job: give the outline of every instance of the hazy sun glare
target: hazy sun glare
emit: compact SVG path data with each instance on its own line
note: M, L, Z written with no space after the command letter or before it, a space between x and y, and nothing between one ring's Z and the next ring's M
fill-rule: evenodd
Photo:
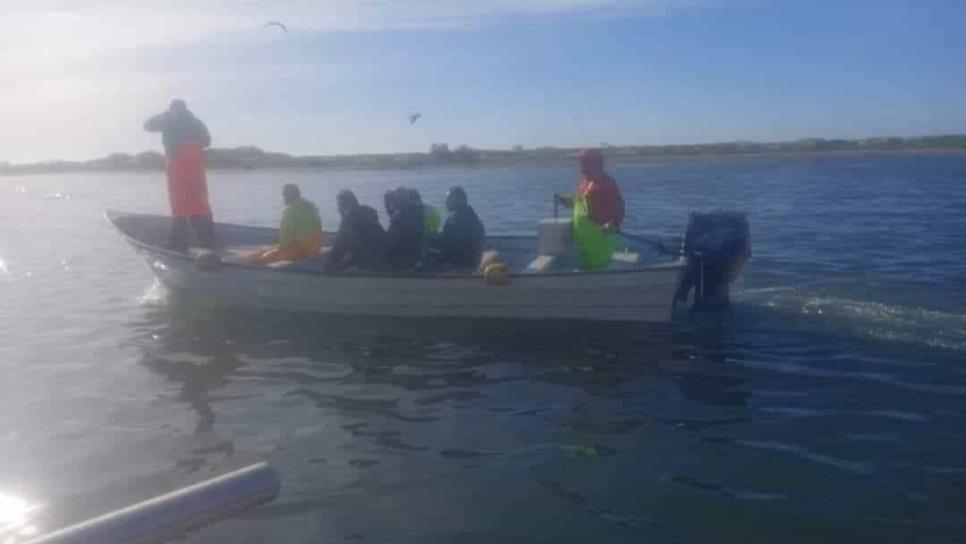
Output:
M267 20L285 20L291 36L317 32L454 27L472 25L504 15L570 13L586 10L605 11L647 9L678 3L664 0L633 0L619 3L611 0L486 0L473 2L421 1L376 2L332 0L293 0L285 2L202 0L176 0L164 2L104 0L100 1L15 1L4 4L5 20L18 22L7 26L0 36L0 113L6 128L0 135L0 159L18 162L59 158L81 159L116 151L137 152L156 145L155 140L137 130L142 119L162 107L174 95L217 103L223 89L257 87L257 79L270 80L276 74L250 73L243 65L243 53L233 60L226 54L227 65L194 65L191 61L200 50L215 46L227 49L282 39L279 30L262 28ZM354 138L391 142L395 139L379 133ZM223 118L225 126L239 126L245 120ZM256 143L249 134L239 136L239 143ZM279 70L285 70L285 60L279 59Z
M19 497L0 492L0 544L10 544L19 542L36 535L37 529L34 525L34 518L40 507Z
M283 1L147 0L10 0L3 2L5 25L0 41L0 161L27 162L49 159L88 159L112 153L158 150L158 140L139 129L144 119L164 108L171 98L182 97L211 128L215 147L250 145L299 154L424 151L437 141L478 147L615 145L920 135L960 132L966 110L961 105L962 71L948 69L963 63L957 8L944 3L866 2L836 4L745 2L741 0L291 0ZM415 127L403 120L415 110L426 114ZM282 21L288 29L265 27L267 21Z

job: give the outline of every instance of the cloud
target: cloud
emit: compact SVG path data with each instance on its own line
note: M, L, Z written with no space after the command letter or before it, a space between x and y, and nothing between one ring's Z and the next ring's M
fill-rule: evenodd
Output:
M674 7L689 5L706 0L266 0L169 0L165 2L137 0L5 0L4 19L10 22L0 34L0 80L52 71L60 75L85 68L95 62L108 62L158 48L255 43L282 39L282 34L277 28L264 28L264 22L271 20L283 21L293 35L339 31L376 31L473 27L513 17L582 15L609 16L643 13L662 13Z
M662 13L675 6L689 5L701 0L291 0L169 0L165 2L141 0L5 0L4 5L5 20L10 22L0 34L0 84L24 77L54 75L61 77L85 71L95 66L128 61L134 55L149 56L159 49L211 45L241 45L283 39L279 29L263 27L266 21L279 20L285 23L293 35L310 33L454 28L479 26L505 18L585 14L596 16L621 15L631 13Z
M127 118L147 115L174 94L207 97L210 104L219 102L212 97L231 93L235 89L257 89L261 81L276 82L308 73L327 81L337 81L343 68L334 60L315 57L308 66L303 59L272 59L253 68L245 46L321 33L477 27L519 17L594 16L658 13L696 0L165 0L2 0L5 26L0 36L0 114L9 130L0 135L0 159L34 159L49 156L83 157L109 150L142 147L151 142L144 134L127 141L118 131L132 122ZM262 27L269 20L284 21L291 32L287 37L277 29Z
M479 24L495 18L537 14L616 13L665 9L669 6L684 3L665 0L359 0L291 0L232 2L221 0L172 0L161 2L107 0L97 1L36 1L14 0L5 4L5 19L19 23L8 25L0 36L0 52L32 50L50 54L71 52L80 53L135 46L175 45L201 40L237 38L257 39L277 30L261 28L266 20L283 20L292 32L375 30L451 27Z

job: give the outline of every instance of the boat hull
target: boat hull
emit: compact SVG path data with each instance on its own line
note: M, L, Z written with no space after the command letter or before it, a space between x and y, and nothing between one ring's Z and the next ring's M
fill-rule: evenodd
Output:
M227 263L213 269L200 266L192 256L173 252L148 244L129 234L108 216L129 242L146 258L151 269L168 290L188 298L221 306L292 312L306 312L337 315L451 318L556 319L606 321L665 322L671 320L674 297L685 268L685 261L628 269L592 272L532 273L511 274L507 285L488 285L482 275L411 275L407 276L330 274L293 269L279 269Z
M669 266L658 270L593 274L525 275L511 276L509 285L487 285L481 276L463 276L430 278L303 274L250 267L224 267L217 270L202 270L190 259L143 251L152 270L165 287L184 296L224 306L295 312L374 316L597 320L667 322L671 317L674 293L680 282L681 268Z

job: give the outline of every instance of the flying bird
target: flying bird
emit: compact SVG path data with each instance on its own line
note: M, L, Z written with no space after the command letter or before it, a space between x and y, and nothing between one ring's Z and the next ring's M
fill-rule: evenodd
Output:
M288 33L288 29L286 25L281 22L277 21L267 21L263 26L263 28L266 28L274 26L278 28L287 33Z
M422 117L422 113L414 113L408 116L410 126L411 125L413 124Z

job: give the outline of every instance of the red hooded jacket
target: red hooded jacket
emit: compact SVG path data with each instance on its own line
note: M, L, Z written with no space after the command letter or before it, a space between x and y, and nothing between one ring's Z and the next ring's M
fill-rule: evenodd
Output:
M623 221L625 214L625 204L618 185L604 170L603 155L599 149L588 149L581 152L579 159L583 176L578 189L578 196L588 199L591 219L598 225L603 226L609 223L619 227Z

